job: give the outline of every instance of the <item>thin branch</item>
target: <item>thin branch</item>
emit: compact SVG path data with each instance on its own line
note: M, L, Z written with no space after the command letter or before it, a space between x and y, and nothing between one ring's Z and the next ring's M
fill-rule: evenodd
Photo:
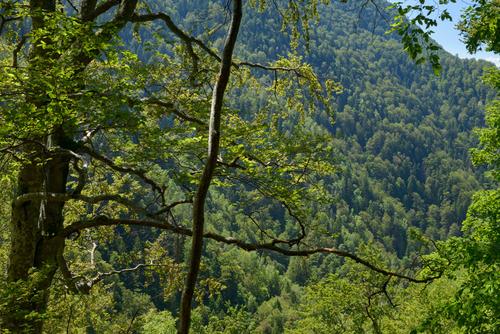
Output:
M276 71L285 72L290 72L294 73L297 77L305 78L305 77L300 70L300 68L296 67L273 66L258 63L254 63L246 61L242 61L240 62L236 62L235 65L240 66L245 66L253 68L257 68L262 69L268 71L274 71L276 74Z
M179 205L184 204L193 203L193 199L192 198L188 198L188 199L181 200L172 202L172 203L161 209L152 214L152 216L156 217L161 215L165 213L171 214L171 210L175 207Z
M78 8L75 6L71 0L66 0L66 1L74 11L78 14L79 12Z
M70 327L73 313L74 305L75 304L71 303L67 322L66 330L66 334L69 334L70 332Z
M286 240L281 240L274 237L264 230L252 215L252 213L248 213L250 214L245 214L256 227L257 227L261 234L261 236L264 235L268 238L271 239L273 244L283 243L288 244L288 241Z
M95 268L95 254L97 247L98 246L96 242L92 242L92 247L90 251L90 263L92 268Z
M156 20L161 20L164 22L171 32L178 36L186 45L191 44L189 45L195 44L198 46L211 56L216 59L220 62L221 58L217 54L216 52L211 49L204 43L200 40L188 34L175 24L171 18L167 14L163 13L153 13L151 14L134 15L131 19L131 22L146 22Z
M163 101L159 99L153 98L148 98L140 101L143 103L150 104L160 106L167 109L170 112L174 114L183 120L198 124L204 127L207 127L207 124L201 120L197 118L187 115L181 111L175 108L174 104L170 102Z
M153 180L146 175L147 172L141 169L137 169L129 167L120 166L115 164L113 160L105 156L98 153L94 150L82 144L79 149L83 152L86 153L96 160L100 161L112 169L121 173L134 175L140 178L140 179L151 187L153 191L157 191L161 196L162 207L166 205L164 195L165 191L163 187L162 187Z
M238 159L239 161L240 157L237 157L232 160L232 161L228 163L223 161L222 159L218 159L216 163L220 165L229 168L233 168L245 170L247 169L246 167L240 164L238 164Z
M148 264L140 263L142 264L138 264L135 266L130 268L126 268L118 270L113 270L108 272L100 273L99 273L93 278L89 281L90 285L92 286L98 283L104 279L104 278L119 274L137 271L139 269L149 267L153 267L162 266L159 264Z
M127 334L131 332L133 324L136 318L139 313L139 309L137 309L134 313L128 327L126 332L125 333Z
M131 22L148 22L156 20L160 20L164 22L168 29L182 40L192 61L193 67L192 73L194 74L198 72L199 62L199 57L195 52L193 47L193 43L199 46L206 52L220 61L220 59L214 51L213 51L202 42L186 33L179 27L174 23L170 16L164 13L153 13L151 14L133 15L130 19Z
M380 329L379 325L377 321L370 312L370 310L372 299L375 296L383 293L386 297L392 307L396 307L396 306L392 301L387 291L387 287L391 279L390 275L384 282L380 290L378 290L372 293L368 296L368 303L365 307L365 310L372 323L373 324L375 333L380 334L382 333Z
M133 267L116 270L112 270L108 272L100 273L100 272L94 277L90 279L85 278L80 276L72 276L71 279L73 281L79 281L75 285L76 291L85 294L89 294L91 289L97 284L106 278L114 275L118 275L124 273L134 272L142 268L165 266L161 264L157 264L151 263L150 264L140 263Z
M288 242L291 245L298 245L306 236L305 226L301 219L298 215L294 213L290 206L286 202L282 201L280 201L282 204L286 209L289 215L295 219L297 221L300 226L301 230L300 234L297 238L293 239Z

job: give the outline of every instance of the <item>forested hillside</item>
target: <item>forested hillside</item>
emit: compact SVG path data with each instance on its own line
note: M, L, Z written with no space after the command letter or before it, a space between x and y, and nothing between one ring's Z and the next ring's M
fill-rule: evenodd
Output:
M487 63L462 59L443 53L441 60L443 68L441 76L434 76L429 66L416 66L402 50L397 36L385 34L389 29L387 14L379 14L373 6L362 7L356 4L348 6L337 5L326 8L318 27L311 33L309 49L299 51L321 76L333 78L343 86L343 92L336 98L334 124L325 115L316 120L336 136L335 147L343 169L333 188L340 198L332 208L334 215L339 221L333 225L349 228L347 222L362 221L363 231L355 231L363 235L370 233L401 257L406 255L408 227L415 226L436 240L459 233L459 224L464 219L472 192L479 187L481 173L474 174L470 165L468 150L476 144L477 138L471 134L472 129L483 125L485 101L493 95L480 81ZM256 15L249 25L243 41L254 54L255 60L259 62L259 54L282 56L288 52L286 41L277 41L262 28L274 23L268 18Z
M234 240L277 245L289 250L329 247L361 257L373 265L420 279L433 275L446 261L427 254L440 250L438 241L463 235L462 226L475 191L495 187L482 168L472 165L469 150L480 145L473 129L485 126L485 107L495 96L495 90L483 83L483 76L492 63L462 59L439 50L441 70L437 76L429 64L416 64L404 51L398 35L388 33L395 11L385 10L388 3L364 4L353 1L320 5L308 29L299 26L300 37L294 38L293 25L284 25L278 8L245 7L234 58L253 64L275 64L271 66L251 66L235 76L226 97L222 129L237 139L222 139L217 176L207 196L206 232L227 237L222 245L216 236L205 242L190 327L193 333L401 333L429 330L440 333L460 332L461 322L443 315L442 308L466 278L463 269L423 284L378 273L358 260L320 251L307 256L288 256L284 253L233 246ZM68 189L80 189L81 169L89 167L90 179L82 195L119 192L127 198L108 197L104 203L67 202L65 209L67 241L64 255L72 271L96 278L84 295L70 290L64 267L59 263L43 318L45 333L174 333L190 244L190 233L171 233L190 225L191 211L183 205L195 192L195 178L201 175L207 137L198 135L208 121L210 79L215 71L209 55L198 57L200 72L188 74L189 60L177 61L178 54L191 54L173 43L176 33L163 33L159 21L142 27L136 23L125 25L115 51L104 51L105 71L90 66L90 74L65 92L61 104L73 98L73 91L87 85L83 98L63 111L61 118L74 116L66 110L97 110L90 123L103 133L90 140L93 152L75 145L70 149L86 157L70 167ZM149 2L149 12L166 11L181 29L222 50L229 16L225 2L184 1ZM98 217L114 214L121 219L154 219L144 210L136 213L119 206L142 206L166 214L171 231L124 225L81 231L75 227L95 215L95 226L110 225ZM12 192L1 192L0 265L3 273L7 267ZM172 108L179 121L149 106L135 110L150 93L158 108L160 92L165 86L168 98L179 99ZM14 189L20 162L5 157L2 182L3 189ZM290 69L308 65L320 83L335 83L327 99L320 97L308 73ZM7 284L0 293L2 312L13 312L8 301L13 292L31 289ZM159 199L143 189L161 183L173 205L151 204ZM82 141L95 130L81 125L79 115L73 125ZM10 62L8 35L0 56ZM103 101L94 90L110 91ZM141 171L128 174L128 166L139 166ZM23 131L38 131L42 121Z

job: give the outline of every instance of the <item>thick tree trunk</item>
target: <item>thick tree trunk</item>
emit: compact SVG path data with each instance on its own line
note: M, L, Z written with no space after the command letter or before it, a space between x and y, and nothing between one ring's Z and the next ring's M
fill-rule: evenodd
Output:
M16 195L13 202L11 220L11 244L9 262L7 273L8 283L15 287L11 292L15 296L9 296L7 306L2 315L3 328L15 333L42 333L42 321L40 316L45 311L48 298L48 288L57 269L56 256L58 247L51 242L50 236L62 229L62 212L63 204L41 200L31 200L20 203L16 202L16 198L22 194L45 192L64 192L66 187L66 180L68 172L68 162L60 158L47 159L46 149L59 144L62 132L37 138L24 144L22 149L28 162L21 166L18 179ZM44 15L55 11L55 1L30 0L30 7L33 30L43 28L45 21ZM30 56L33 60L51 57L42 46L33 44ZM33 103L39 108L44 108L43 103L37 103L36 96L43 96L42 92L35 92L27 103Z
M11 222L11 244L8 271L8 280L10 284L22 283L15 288L24 290L18 292L17 298L8 299L11 303L7 308L2 320L4 328L16 333L25 332L40 333L42 328L41 314L46 310L49 288L57 268L57 255L63 247L63 239L53 237L63 229L63 202L50 202L38 200L32 200L21 203L13 202ZM19 175L17 196L25 194L38 192L65 193L69 166L69 160L65 157L52 157L47 161L40 163L44 158L40 151L41 147L30 146L24 150L28 150L31 162L22 167ZM62 135L62 130L55 134L48 137L46 146L54 146L59 145Z
M26 332L42 333L42 319L36 316L42 314L46 309L49 291L54 275L58 268L58 257L64 250L64 239L55 236L61 232L64 221L63 212L64 202L37 200L31 200L19 203L14 198L11 220L11 245L8 272L8 283L14 287L13 293L19 295L10 297L2 316L0 330L7 329L14 333ZM65 193L66 189L70 158L64 155L51 153L52 148L65 148L66 138L72 134L65 134L61 124L54 124L42 138L27 138L23 148L28 162L21 166L18 180L16 197L23 194L44 192L51 193ZM56 0L29 0L32 30L43 29L46 24L46 15L54 12L56 8ZM34 75L41 75L36 71L38 61L56 60L58 56L45 46L52 44L51 37L47 38L31 46L29 66L34 69ZM117 29L122 28L133 14L138 0L122 0L119 4L119 9L112 22ZM82 21L92 21L107 10L105 5L97 11L95 0L82 0L80 13ZM43 110L47 99L42 87L41 91L33 91L29 103L33 103L39 109ZM93 58L83 53L75 56L74 65L77 71L83 71ZM112 34L108 32L107 38L112 39ZM74 48L78 49L77 40ZM96 56L100 50L95 50ZM117 4L109 2L113 6Z

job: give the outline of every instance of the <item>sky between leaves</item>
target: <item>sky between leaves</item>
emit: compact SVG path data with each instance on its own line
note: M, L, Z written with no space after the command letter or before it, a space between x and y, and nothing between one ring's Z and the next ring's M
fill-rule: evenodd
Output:
M461 12L472 3L466 0L457 0L456 3L447 5L447 8L453 19L453 22L446 21L438 23L438 26L433 28L434 31L433 38L447 51L462 58L470 58L483 59L494 63L500 68L500 55L496 55L492 52L480 51L472 55L467 51L464 44L461 40L460 32L455 27L456 23L460 20ZM408 0L403 3L408 4L417 2L416 0Z

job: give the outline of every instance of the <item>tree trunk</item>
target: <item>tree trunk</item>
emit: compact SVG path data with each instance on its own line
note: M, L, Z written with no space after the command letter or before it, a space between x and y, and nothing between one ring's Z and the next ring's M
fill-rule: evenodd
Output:
M193 229L190 264L181 300L178 333L183 334L189 333L191 314L192 301L200 266L203 244L205 206L205 202L217 163L220 144L220 129L223 100L226 88L229 80L232 63L232 57L237 37L242 16L242 0L233 0L233 11L231 24L226 39L223 51L219 75L213 92L210 117L208 140L208 156L193 204Z
M35 333L42 333L42 315L46 309L50 286L54 275L57 270L57 255L63 247L63 239L53 237L63 229L63 202L49 202L45 200L31 200L19 203L15 201L17 197L24 194L45 192L54 193L64 193L66 189L67 178L69 169L69 158L61 155L51 155L51 148L60 147L64 136L63 130L58 127L46 130L53 132L26 141L22 149L27 162L21 166L17 184L17 189L12 207L11 222L11 244L9 262L7 273L8 283L15 287L10 293L15 295L10 297L2 319L4 328L16 333L22 332ZM43 28L45 24L45 15L54 12L56 8L56 0L30 0L30 10L33 30ZM53 56L42 44L52 43L48 37L41 44L35 43L32 47L30 54L31 65L36 73L36 62L47 60ZM38 109L45 109L44 98L46 94L42 91L34 91L27 101L34 104Z
M8 271L8 283L20 283L14 292L19 296L12 296L2 319L4 328L16 333L23 332L41 333L42 323L40 316L45 311L49 294L49 288L57 268L57 255L64 246L64 239L53 237L63 229L63 202L50 202L38 200L30 200L19 204L14 201L12 206L11 227L11 244ZM20 195L37 192L64 193L66 189L66 185L69 167L69 159L65 157L54 157L42 163L38 160L46 158L40 152L42 148L31 145L24 150L29 152L30 162L22 167L19 174L16 197ZM62 130L57 133L47 137L47 147L60 145L62 134Z
M63 214L64 202L37 200L30 200L18 204L14 198L11 219L11 245L9 263L7 271L8 282L11 289L6 309L2 310L2 326L0 330L7 329L15 333L23 332L42 333L42 320L39 316L46 310L49 291L54 275L58 268L58 257L64 250L64 239L56 236L62 231L64 220ZM24 194L45 192L65 194L69 169L70 157L59 153L55 154L53 148L66 148L65 143L71 143L71 134L64 133L62 124L53 124L51 128L46 129L47 133L36 138L26 138L22 150L26 157L26 162L21 166L17 184L16 197ZM51 37L45 37L42 41L34 42L30 52L29 64L35 75L40 75L37 71L37 65L42 68L52 60L56 60L59 56L46 47L52 43ZM46 25L46 15L54 12L56 8L56 0L29 0L32 30L43 29ZM121 29L133 14L138 0L122 0L119 4L119 10L112 21L116 29ZM85 22L94 20L104 12L95 13L97 0L81 0L80 19ZM43 89L35 89L26 102L34 104L41 112L45 107L47 98ZM78 72L83 71L92 59L88 54L77 53L73 64ZM114 35L108 31L107 38L111 39ZM78 49L78 41L75 41L75 49ZM95 56L100 52L96 48Z

